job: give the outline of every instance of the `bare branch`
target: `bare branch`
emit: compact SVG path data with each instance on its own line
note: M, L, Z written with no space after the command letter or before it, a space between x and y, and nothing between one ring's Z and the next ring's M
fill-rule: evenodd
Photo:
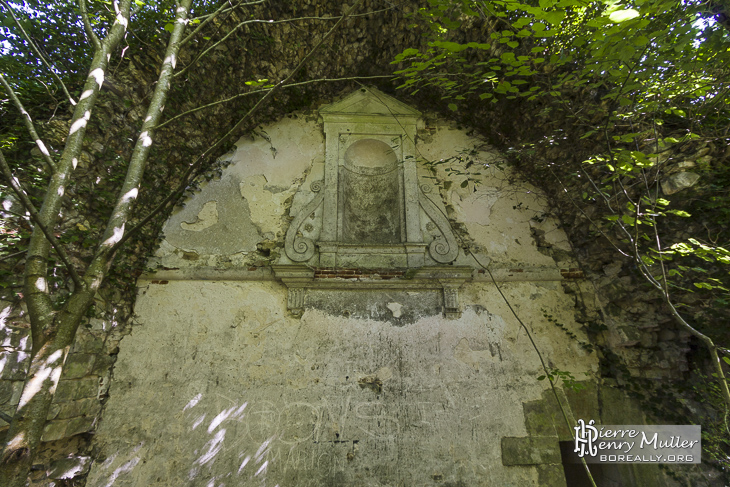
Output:
M116 20L101 43L101 49L97 50L94 54L79 102L75 108L65 146L56 167L57 171L51 176L38 217L45 228L53 229L58 220L64 193L82 146L87 123L90 118L113 50L121 40L128 24L131 0L122 0L121 5L117 7ZM44 331L52 328L55 315L53 305L46 290L38 287L37 282L46 280L48 268L48 255L50 251L50 243L41 230L39 226L35 226L28 245L24 282L24 294L28 304L28 310L32 324L33 344L34 354L38 351L45 341Z
M1 150L0 152L0 170L7 181L24 207L30 215L34 223L43 233L53 247L56 252L67 269L77 289L82 288L82 282L64 249L55 237L41 221L38 212L23 189L21 188L17 179L13 177Z
M0 257L0 261L3 261L19 255L25 254L26 251L24 250L22 251L21 251L10 254Z
M218 10L204 17L207 18L197 26L191 34L190 34L184 39L180 43L181 47L191 40L199 31L211 21L216 18L220 14L232 10L241 6L245 6L250 5L263 3L266 0L258 0L258 1L243 3L240 2L236 5L232 7L226 8L227 2L222 3Z
M269 25L284 23L295 22L306 20L336 20L341 21L347 14L343 16L327 17L300 17L291 19L277 20L262 20L260 19L244 21L235 26L231 31L222 38L196 57L192 62L183 69L174 75L176 77L181 75L184 73L198 61L210 52L214 48L226 40L227 38L244 25L254 23L263 23ZM396 7L390 7L388 8L361 14L351 15L348 17L353 17L368 16L377 13L389 10ZM184 40L187 41L193 34Z
M56 164L51 157L48 150L36 131L35 127L29 113L25 109L20 100L16 95L9 84L0 72L0 82L4 87L14 104L21 114L27 129L41 153L44 160L51 172L55 172L56 168Z
M51 74L58 82L72 105L76 105L76 101L72 97L68 91L64 83L56 73L53 67L47 62L45 58L22 26L12 10L5 0L0 0L0 2L10 13L23 36L30 46L33 51L48 69Z
M189 64L184 68L178 72L174 74L174 77L177 77L185 73L189 68L193 66L202 58L213 49L217 46L225 41L229 37L233 34L241 27L247 24L259 22L264 22L259 20L250 20L241 22L229 32L221 39L213 44L200 54Z
M80 10L85 30L89 39L92 43L95 49L101 49L101 43L98 37L94 32L91 25L88 14L86 0L79 0Z
M248 121L256 110L266 101L270 98L291 80L309 61L314 54L319 48L350 15L361 4L363 0L356 0L354 4L311 50L300 62L285 79L280 82L260 99L234 126L229 132L205 152L209 154L224 142L227 138L238 130L244 123Z
M476 255L471 252L469 252L475 260L479 266L483 268L488 273L493 284L513 315L527 335L530 342L538 357L545 375L548 379L552 391L569 431L573 429L573 425L569 419L566 411L558 395L551 372L548 368L538 347L529 329L516 312L498 284L490 270L487 266L482 265ZM585 458L581 458L583 467L591 483L592 487L597 487L591 472L586 462Z
M271 90L273 88L267 88L263 89L257 90L238 94L228 98L221 100L186 111L167 120L156 127L158 129L178 119L204 109L221 104L230 102L242 97L260 93L265 93ZM375 76L336 78L323 78L305 81L296 83L292 83L282 87L282 89L320 82L353 81L372 79L393 78L393 75L377 75Z
M239 7L263 3L264 0L255 0L257 1L243 3L240 0L238 4L228 7L229 8L224 8L226 4L231 2L224 2L219 10L215 12L197 17L192 18L191 20L195 20L208 19L209 17L218 15L218 14L227 12L235 9Z

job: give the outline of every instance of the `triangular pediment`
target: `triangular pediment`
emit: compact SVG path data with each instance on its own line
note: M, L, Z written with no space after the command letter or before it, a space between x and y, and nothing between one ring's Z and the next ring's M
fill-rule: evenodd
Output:
M417 118L421 116L420 112L392 97L383 93L375 88L361 88L348 95L340 101L325 106L319 110L320 115L326 120L329 116L340 116L344 115L355 116L362 116L413 117Z

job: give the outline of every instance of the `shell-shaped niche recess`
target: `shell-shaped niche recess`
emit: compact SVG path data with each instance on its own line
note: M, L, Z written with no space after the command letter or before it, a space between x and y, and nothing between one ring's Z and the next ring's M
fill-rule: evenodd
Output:
M384 142L373 139L362 139L351 144L345 152L343 168L341 172L341 196L343 207L342 224L342 242L349 243L394 244L402 242L401 227L401 209L397 168L397 158L392 148Z

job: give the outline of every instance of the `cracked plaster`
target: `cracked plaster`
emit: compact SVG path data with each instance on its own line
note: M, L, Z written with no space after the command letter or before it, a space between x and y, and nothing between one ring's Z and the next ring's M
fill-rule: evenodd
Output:
M299 115L263 128L260 137L240 140L221 179L204 185L166 224L161 248L151 262L191 271L178 280L141 280L135 311L138 323L121 344L104 420L95 439L100 454L89 475L88 485L191 485L268 483L297 487L331 485L431 485L436 477L454 485L537 485L537 469L504 467L499 439L527 435L521 404L541 398L546 384L535 379L542 371L528 338L490 282L469 282L458 292L463 315L451 321L420 303L435 291L390 292L348 291L317 290L317 296L331 308L306 308L299 320L287 312L287 288L264 273L252 280L212 280L213 272L195 277L198 266L247 266L263 239L282 241L290 218L312 199L311 183L324 179L324 139L320 124ZM418 156L437 161L477 147L472 171L481 166L480 185L461 188L462 177L448 177L445 164L436 166L435 174L423 163L418 167L419 183L452 182L449 188L434 186L429 195L440 212L449 215L479 250L479 259L503 270L522 265L547 273L556 271L556 261L537 248L532 232L536 227L556 246L565 239L552 220L536 221L545 204L523 184L513 184L508 168L496 167L499 155L485 148L481 142L446 124L432 124L429 136L418 140ZM589 379L597 372L597 360L578 344L586 336L574 318L574 302L557 281L525 281L503 282L500 286L524 322L528 323L549 365L572 372L578 380ZM579 338L571 340L562 329L542 317L546 312ZM359 294L352 313L346 313L348 292ZM454 265L475 265L462 252Z

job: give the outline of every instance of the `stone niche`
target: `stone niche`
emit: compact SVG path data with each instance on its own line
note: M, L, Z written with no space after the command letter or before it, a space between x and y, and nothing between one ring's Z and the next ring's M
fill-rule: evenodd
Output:
M334 289L382 291L423 291L416 301L441 301L434 309L443 310L446 317L459 317L458 288L471 274L471 268L452 265L459 255L458 245L440 202L430 199L438 196L429 180L419 181L415 140L420 113L395 99L376 90L363 88L319 111L324 126L325 140L324 179L311 182L308 188L301 188L299 197L308 197L309 201L295 216L286 234L285 248L286 258L273 270L289 289L288 308L299 316L306 306L315 306L327 299ZM328 281L326 277L353 277L332 271L340 269L362 276L343 285L342 280ZM382 272L361 274L360 269L377 270ZM324 297L318 290L330 291ZM370 302L378 296L370 293Z
M301 190L312 194L310 202L296 215L286 234L285 254L292 263L304 263L314 267L369 268L414 268L426 265L450 264L457 258L459 249L445 214L429 196L433 184L418 181L415 141L419 112L376 90L362 88L341 101L320 109L326 141L324 178Z

